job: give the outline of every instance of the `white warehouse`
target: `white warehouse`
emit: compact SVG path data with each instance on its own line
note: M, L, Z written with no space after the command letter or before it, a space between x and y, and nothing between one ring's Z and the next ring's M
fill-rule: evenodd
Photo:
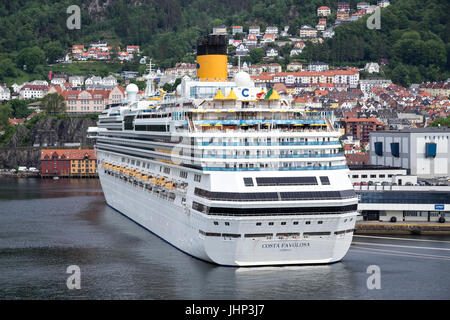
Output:
M434 178L450 175L450 128L446 127L432 127L428 128L421 128L401 130L370 132L370 161L371 165L376 165L400 167L408 170L408 174L416 176L420 178Z

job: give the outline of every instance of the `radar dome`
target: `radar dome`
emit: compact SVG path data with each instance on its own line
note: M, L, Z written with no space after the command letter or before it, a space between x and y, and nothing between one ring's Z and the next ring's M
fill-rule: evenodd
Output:
M245 72L239 72L235 75L234 80L235 82L237 87L253 87L254 85L254 84L249 74Z
M139 91L139 89L137 85L135 84L130 84L126 86L127 99L129 103L133 102L137 100L137 94Z
M139 91L139 89L137 85L135 84L129 84L128 86L127 84L126 91L128 93L138 93Z

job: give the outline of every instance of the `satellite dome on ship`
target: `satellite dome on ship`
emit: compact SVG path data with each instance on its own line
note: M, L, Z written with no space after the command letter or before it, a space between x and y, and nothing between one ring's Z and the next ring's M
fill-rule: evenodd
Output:
M254 87L254 83L251 79L250 75L246 72L240 71L242 72L238 72L234 77L234 82L235 82L237 87Z

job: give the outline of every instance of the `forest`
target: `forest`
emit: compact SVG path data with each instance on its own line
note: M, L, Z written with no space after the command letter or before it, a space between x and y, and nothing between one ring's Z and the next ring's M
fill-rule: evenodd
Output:
M220 1L200 0L17 0L0 2L0 82L10 82L15 79L26 78L31 75L35 78L45 78L48 73L48 64L52 64L76 43L86 44L99 41L106 41L111 45L140 45L145 55L153 57L160 68L172 67L177 61L193 61L196 40L201 35L210 32L215 25L243 25L244 29L256 24L264 29L267 25L290 26L290 31L294 33L305 23L314 26L317 22L316 9L323 4L329 6L335 15L338 0L224 0ZM385 74L395 82L404 85L425 81L443 80L450 76L450 36L449 1L429 0L392 0L389 8L381 9L381 30L369 30L366 26L366 18L337 27L335 36L321 44L308 43L305 49L298 59L306 62L324 61L337 66L346 65L363 66L365 62L387 59ZM66 25L68 7L75 4L81 8L81 29L69 30ZM350 0L351 8L355 9L358 1Z

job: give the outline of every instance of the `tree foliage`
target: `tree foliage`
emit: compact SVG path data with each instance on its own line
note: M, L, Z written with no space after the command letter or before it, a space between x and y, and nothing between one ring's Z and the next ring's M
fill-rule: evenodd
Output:
M64 97L62 96L58 93L52 93L54 94L49 94L44 97L41 104L41 108L46 114L53 115L65 113L66 109L66 105Z
M171 67L177 61L193 62L195 58L195 44L198 36L211 32L213 27L219 24L232 25L243 25L245 32L250 25L268 26L275 25L279 27L290 26L290 33L297 35L300 27L306 24L313 26L317 24L317 7L324 5L329 6L334 14L327 18L329 27L334 22L338 0L226 0L217 1L205 0L117 0L113 1L71 0L16 0L0 2L0 83L3 79L23 75L23 65L27 66L26 72L46 76L42 64L55 62L74 44L86 44L99 41L107 41L111 46L140 45L144 55L151 56L160 68ZM320 44L308 43L300 58L306 62L323 61L337 66L350 65L361 67L367 62L387 59L386 76L396 76L406 68L409 82L447 79L450 75L450 21L448 17L450 2L439 0L391 0L391 5L381 10L381 30L369 30L366 25L367 16L357 21L344 24L336 28L336 36ZM66 8L74 4L81 7L81 30L68 30L66 24ZM355 9L359 0L350 0L351 9ZM399 64L405 66L398 69ZM377 1L369 0L373 4Z

